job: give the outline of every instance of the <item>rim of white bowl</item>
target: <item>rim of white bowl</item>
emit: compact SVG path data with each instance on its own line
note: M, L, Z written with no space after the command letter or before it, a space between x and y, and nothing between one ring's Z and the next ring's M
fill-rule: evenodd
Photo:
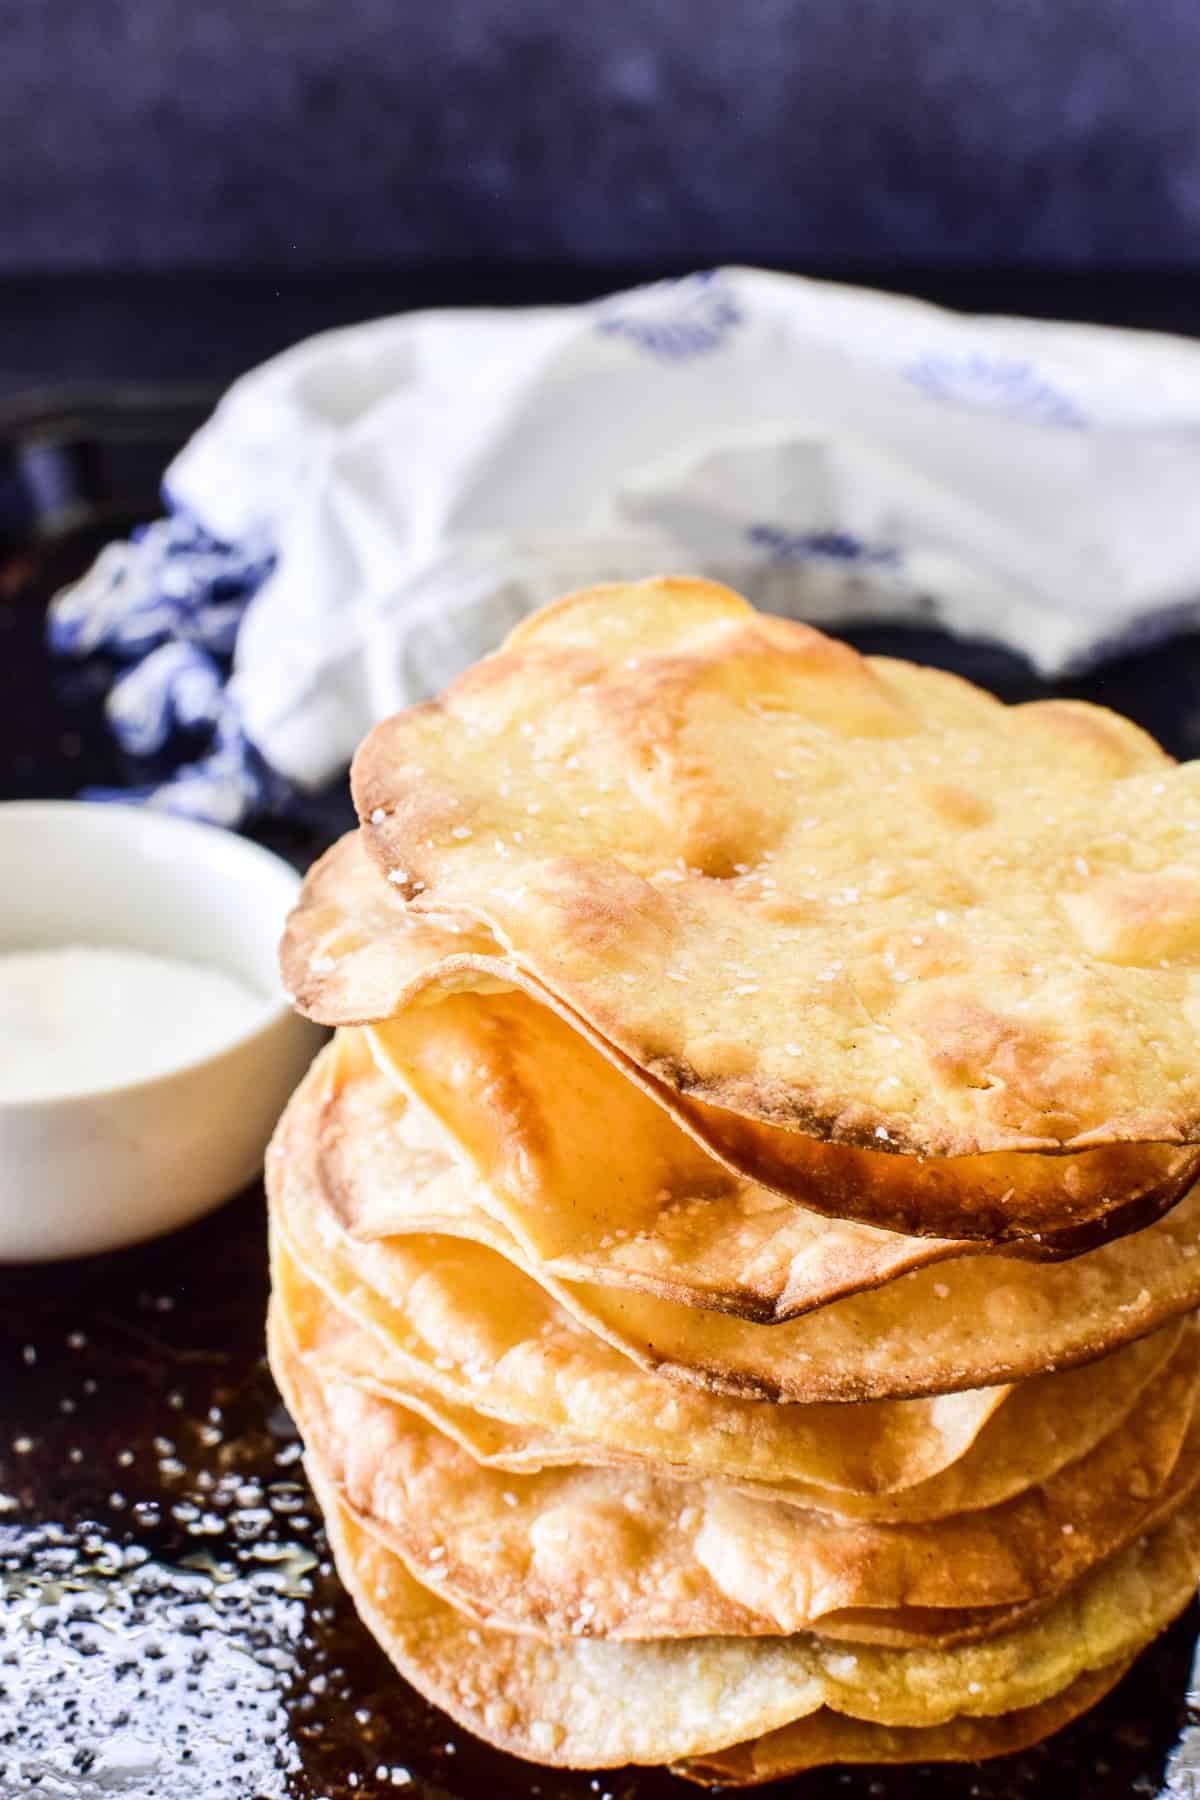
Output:
M298 897L303 877L285 858L227 828L130 803L35 799L0 801L0 838L8 821L18 818L66 821L68 817L87 818L89 825L118 833L125 827L175 838L178 843L188 842L194 849L219 847L219 855L283 877L290 892L290 904ZM263 1015L251 1028L235 1031L202 1054L137 1079L69 1089L61 1093L27 1097L0 1098L0 1115L57 1107L135 1093L184 1077L255 1041L290 1018L305 1024L283 991L276 995L263 993Z

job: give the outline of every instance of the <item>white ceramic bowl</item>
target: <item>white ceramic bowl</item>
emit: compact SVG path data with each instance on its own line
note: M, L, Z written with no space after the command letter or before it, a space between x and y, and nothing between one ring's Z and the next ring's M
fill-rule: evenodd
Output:
M0 1262L49 1260L117 1248L177 1227L219 1204L254 1178L277 1117L320 1042L321 1032L292 1012L281 989L276 962L277 941L300 882L294 871L275 855L220 829L131 807L68 803L0 803L0 952L79 944L123 947L207 963L239 977L265 996L261 1020L211 1054L165 1074L131 1083L46 1099L0 1101Z

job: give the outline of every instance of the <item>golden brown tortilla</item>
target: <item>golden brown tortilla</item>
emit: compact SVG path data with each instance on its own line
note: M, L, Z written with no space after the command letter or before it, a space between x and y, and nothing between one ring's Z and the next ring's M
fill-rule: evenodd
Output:
M1097 707L1058 701L1011 707L938 670L859 654L804 625L757 614L734 593L706 581L669 579L578 592L521 623L503 646L434 700L379 725L359 751L352 780L360 818L375 861L413 907L482 921L518 961L635 1062L678 1092L752 1118L831 1140L918 1155L1081 1149L1108 1142L1200 1141L1200 1070L1195 1054L1200 932L1200 765L1175 766L1137 726Z
M1128 1420L1087 1456L1001 1506L924 1524L871 1524L749 1496L718 1480L675 1481L646 1469L577 1467L516 1475L483 1466L413 1411L307 1363L291 1337L286 1313L277 1300L270 1339L273 1369L309 1452L344 1504L425 1583L482 1624L551 1637L578 1635L631 1638L769 1635L815 1630L849 1610L860 1642L881 1624L889 1642L950 1642L1004 1628L1011 1608L1058 1593L1182 1506L1200 1481L1200 1425L1191 1425L1200 1364L1194 1330ZM908 1610L930 1615L910 1623Z
M1158 1531L1107 1561L1034 1620L984 1641L946 1649L902 1650L832 1646L815 1637L669 1639L634 1643L578 1636L551 1641L474 1624L410 1574L401 1560L347 1511L315 1466L309 1466L339 1571L369 1629L405 1678L465 1728L497 1747L539 1763L584 1768L681 1761L745 1743L814 1713L820 1707L887 1727L934 1727L961 1717L993 1717L1042 1705L1083 1676L1131 1658L1189 1604L1200 1565L1200 1509L1194 1500Z
M1125 1660L1080 1676L1059 1694L1034 1707L993 1717L955 1719L937 1727L893 1728L866 1723L823 1708L808 1717L748 1743L672 1765L674 1773L701 1784L734 1787L757 1785L819 1767L832 1765L979 1762L1025 1750L1057 1732L1097 1704L1115 1687L1132 1664Z
M510 957L484 928L466 919L423 915L410 909L370 861L358 832L342 840L309 873L280 955L285 983L303 1011L326 1025L390 1020L389 1032L435 1110L471 1120L471 1087L465 1071L454 1066L455 1047L472 1032L484 1042L474 1066L491 1064L485 1092L500 1073L508 1090L470 1128L469 1154L482 1149L511 1170L506 1141L527 1115L554 1122L560 1092L583 1088L600 1100L618 1140L642 1134L687 1176L700 1152L701 1191L720 1191L720 1170L707 1170L704 1155L756 1186L772 1189L826 1218L865 1221L858 1243L870 1242L873 1222L895 1236L872 1247L883 1271L938 1259L949 1252L936 1230L1039 1259L1075 1254L1145 1224L1172 1205L1200 1170L1200 1153L1169 1146L1115 1144L1060 1157L1006 1153L956 1158L918 1158L828 1143L681 1096L642 1070ZM500 1043L488 1055L487 1021L510 1022L527 1046L517 1092ZM747 1317L786 1316L790 1303L759 1276L742 1296ZM667 1122L645 1117L653 1104L693 1143L679 1143ZM488 1128L502 1134L489 1147Z
M913 1273L780 1324L763 1325L606 1285L562 1281L523 1254L517 1241L483 1206L438 1145L384 1138L380 1156L371 1127L341 1138L336 1147L336 1179L322 1134L325 1083L336 1085L336 1053L326 1052L297 1092L280 1127L269 1164L280 1224L302 1266L323 1260L322 1282L343 1278L389 1339L411 1332L411 1287L419 1270L439 1289L446 1348L432 1352L456 1359L456 1342L506 1340L521 1317L526 1331L567 1343L557 1322L573 1321L572 1354L609 1368L608 1349L650 1374L715 1393L807 1403L909 1397L990 1387L1102 1355L1194 1307L1200 1299L1200 1190L1147 1230L1065 1263L1041 1264L1012 1259L962 1258ZM340 1221L359 1209L346 1184L381 1182L410 1206L418 1234L364 1241L350 1236Z

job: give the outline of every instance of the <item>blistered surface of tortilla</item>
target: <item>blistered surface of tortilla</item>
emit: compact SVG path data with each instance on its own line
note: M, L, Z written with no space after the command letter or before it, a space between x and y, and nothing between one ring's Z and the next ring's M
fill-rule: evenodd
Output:
M380 1346L375 1376L379 1389L401 1400L413 1375L450 1401L512 1423L590 1443L627 1457L644 1457L756 1481L794 1480L875 1493L925 1480L961 1456L1007 1395L1002 1387L911 1402L878 1402L853 1409L827 1405L789 1406L734 1398L668 1382L637 1365L587 1328L536 1283L496 1254L469 1240L418 1235L365 1246L348 1238L326 1205L303 1158L288 1150L290 1133L303 1109L294 1099L267 1165L273 1224L282 1249L324 1295Z
M843 1609L885 1613L889 1642L948 1640L1004 1627L1008 1608L1059 1592L1182 1505L1200 1479L1200 1430L1190 1426L1200 1365L1193 1332L1124 1425L1085 1458L1003 1506L923 1525L871 1525L747 1496L718 1481L680 1482L644 1470L580 1468L517 1476L486 1468L413 1412L313 1367L297 1352L282 1308L271 1323L272 1365L311 1455L358 1517L398 1552L416 1576L484 1624L556 1637L576 1635L634 1638L788 1634L813 1629ZM939 1614L905 1634L906 1608Z
M912 1238L816 1214L723 1168L651 1100L549 1010L517 991L492 995L450 994L437 1006L411 1009L368 1032L382 1068L435 1118L468 1174L480 1182L489 1207L541 1268L567 1279L627 1288L764 1322L786 1319L972 1248L962 1241ZM383 1080L349 1081L345 1104L381 1123L397 1114ZM382 1204L357 1229L386 1235L389 1217ZM369 1190L380 1201L387 1183L376 1179Z
M1181 1328L1175 1324L1093 1365L1020 1384L987 1419L963 1454L934 1475L905 1487L868 1492L793 1478L761 1482L737 1480L749 1496L881 1523L917 1523L996 1506L1043 1482L1088 1453L1120 1425L1178 1348ZM317 1285L304 1277L277 1241L273 1282L295 1341L313 1370L359 1386L371 1394L401 1402L480 1462L500 1470L522 1472L567 1466L605 1467L647 1466L678 1479L714 1472L704 1444L699 1463L667 1460L504 1421L447 1398L413 1365L380 1356L379 1341L336 1308Z
M496 1331L502 1299L511 1323L521 1317L537 1332L550 1316L574 1323L580 1356L600 1356L602 1343L651 1373L723 1394L812 1402L909 1397L989 1387L1090 1359L1133 1339L1200 1303L1200 1191L1144 1231L1062 1264L970 1257L923 1269L784 1323L764 1325L601 1284L561 1281L523 1253L515 1238L485 1208L444 1149L421 1139L406 1152L397 1139L379 1164L357 1150L342 1132L330 1160L321 1149L322 1096L338 1088L338 1051L325 1051L295 1096L271 1157L280 1193L291 1196L283 1229L293 1240L302 1229L333 1251L347 1281L402 1318L412 1312L411 1284L419 1268L461 1319L449 1338ZM415 1232L453 1232L467 1240L457 1245L418 1235L367 1241L351 1237L342 1221L359 1207L346 1190L377 1175L406 1207Z
M874 1247L881 1270L945 1255L936 1231L1038 1257L1070 1255L1149 1221L1174 1201L1200 1166L1200 1152L1169 1147L1115 1144L1060 1157L1004 1153L947 1159L918 1159L823 1142L687 1098L647 1074L520 966L479 923L413 912L373 865L357 832L342 841L311 870L285 936L281 959L285 985L308 1014L326 1025L391 1020L385 1035L437 1111L460 1124L466 1153L511 1170L514 1145L558 1120L561 1099L586 1092L617 1126L616 1138L642 1139L677 1171L711 1186L721 1179L700 1160L696 1145L745 1181L770 1188L827 1217L863 1220L925 1241ZM773 1295L768 1269L758 1269L739 1304L761 1317L769 1304L783 1317L792 1298ZM478 1067L487 1105L472 1117L470 1072ZM648 1111L652 1103L694 1141L684 1143ZM540 1204L537 1168L522 1181L530 1203ZM509 1045L518 1050L519 1064L496 1066ZM803 1306L807 1285L801 1283L793 1304Z
M735 1787L750 1786L830 1765L978 1762L1025 1750L1059 1731L1099 1702L1120 1680L1131 1664L1125 1660L1078 1677L1061 1693L1035 1707L990 1718L958 1718L938 1727L888 1728L843 1716L826 1708L760 1739L676 1766L674 1772L699 1783Z
M950 1649L890 1651L862 1645L851 1652L813 1637L672 1639L637 1643L577 1637L553 1642L476 1625L409 1573L402 1560L351 1516L314 1464L309 1472L325 1514L340 1573L368 1626L403 1675L465 1727L493 1744L534 1761L584 1767L675 1761L759 1737L822 1707L889 1727L934 1727L960 1716L992 1716L1036 1706L1067 1689L1079 1676L1131 1657L1188 1604L1200 1562L1200 1510L1194 1502L1157 1531L1109 1560L1035 1619L1000 1636Z
M1062 700L1009 707L945 672L859 654L800 624L757 614L732 592L706 582L678 578L584 591L537 614L441 697L378 726L355 760L355 799L373 855L402 895L416 906L482 920L525 965L639 1064L676 1090L749 1117L849 1143L938 1156L1085 1146L1115 1140L1200 1141L1200 1064L1193 1053L1200 996L1200 764L1177 766L1135 725L1102 709Z
M1120 1425L1178 1348L1182 1327L1176 1324L1084 1368L1022 1383L992 1412L962 1455L927 1479L904 1487L869 1493L794 1479L739 1483L750 1496L882 1523L917 1523L996 1506L1042 1483L1087 1454ZM651 1467L659 1474L681 1479L714 1473L712 1459L692 1463L662 1459L499 1419L445 1394L412 1362L402 1369L395 1359L380 1355L379 1340L358 1326L298 1269L276 1239L273 1286L298 1351L316 1374L359 1386L369 1394L401 1403L484 1466L517 1473L560 1467Z

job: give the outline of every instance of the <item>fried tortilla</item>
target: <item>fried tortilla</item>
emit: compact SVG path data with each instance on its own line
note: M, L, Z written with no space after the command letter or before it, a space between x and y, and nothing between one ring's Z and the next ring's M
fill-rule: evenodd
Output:
M963 1717L994 1717L1043 1705L1085 1675L1129 1660L1187 1607L1200 1565L1200 1505L1194 1500L1157 1531L1111 1558L1034 1620L988 1640L947 1649L905 1650L832 1646L809 1634L771 1638L712 1638L627 1642L577 1636L552 1641L477 1625L409 1573L402 1560L349 1513L314 1464L309 1473L324 1513L338 1569L367 1626L403 1676L465 1728L499 1748L534 1761L566 1767L610 1767L630 1763L672 1763L744 1743L814 1714L821 1707L877 1725L930 1728Z

